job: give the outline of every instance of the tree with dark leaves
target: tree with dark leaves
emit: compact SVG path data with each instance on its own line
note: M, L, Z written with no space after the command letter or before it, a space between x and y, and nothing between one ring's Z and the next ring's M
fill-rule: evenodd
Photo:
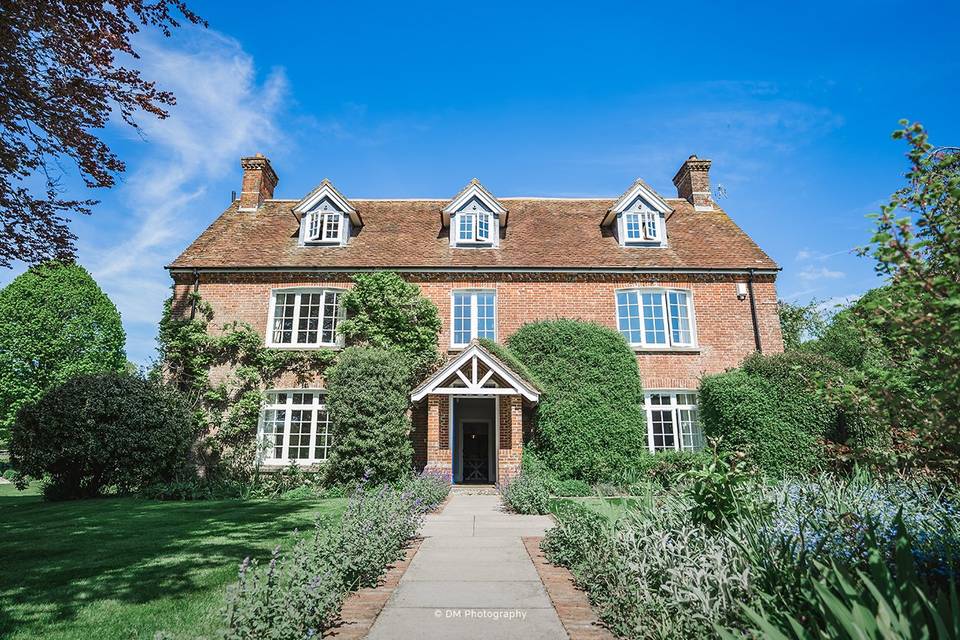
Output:
M88 188L111 187L126 166L97 135L115 113L134 129L139 129L135 117L141 111L163 119L167 116L166 108L175 104L175 97L120 61L140 58L130 39L143 27L155 27L168 37L180 24L179 17L193 24L207 24L180 0L83 2L33 0L0 0L0 266L9 267L14 260L36 263L51 259L67 259L73 256L75 237L68 228L70 214L90 214L96 200L65 198L61 182L64 172L61 161L73 161Z

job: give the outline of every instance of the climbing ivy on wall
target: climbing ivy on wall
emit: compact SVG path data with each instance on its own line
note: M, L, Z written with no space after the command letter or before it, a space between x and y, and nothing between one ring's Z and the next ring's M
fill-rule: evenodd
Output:
M158 332L159 361L152 374L174 385L191 399L204 432L208 434L197 450L197 464L209 474L221 473L248 474L255 468L253 463L257 452L256 432L263 393L285 374L292 374L299 386L321 375L336 359L338 353L330 350L278 350L266 348L262 338L249 324L236 321L221 325L218 333L210 330L215 317L212 308L197 292L191 292L188 302L194 309L189 316L174 307L173 298L166 300Z

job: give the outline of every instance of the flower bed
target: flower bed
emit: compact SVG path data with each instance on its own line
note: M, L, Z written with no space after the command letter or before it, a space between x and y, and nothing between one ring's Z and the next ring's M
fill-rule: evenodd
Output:
M927 609L910 603L949 601L950 590L960 572L960 540L955 503L923 485L882 482L868 478L840 480L825 476L817 480L748 486L750 507L728 518L720 529L695 522L693 493L660 491L631 502L621 517L613 518L571 501L564 501L555 509L558 524L544 539L543 548L550 561L570 568L580 586L587 591L600 616L618 636L630 638L668 638L715 637L720 629L732 634L759 637L786 630L784 637L845 637L842 620L824 603L850 597L864 600L843 605L881 620L880 611L887 607L918 628L933 624L937 607L951 624L960 618L955 606L939 604ZM811 636L795 636L790 632L791 620L813 632Z
M405 544L417 533L424 515L444 501L450 486L440 477L420 475L393 485L369 486L366 482L358 484L341 519L318 519L312 534L298 541L289 551L283 552L277 546L270 561L264 564L245 559L240 568L238 583L227 592L224 640L249 640L268 637L276 640L318 637L335 622L346 595L359 587L375 586L389 564L401 558Z

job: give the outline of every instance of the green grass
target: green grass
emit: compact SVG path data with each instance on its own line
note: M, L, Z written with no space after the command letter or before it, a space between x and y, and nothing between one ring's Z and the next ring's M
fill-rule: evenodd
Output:
M642 502L643 498L637 497L571 497L569 498L555 498L554 500L558 502L562 500L573 502L584 506L590 510L602 515L611 521L615 521L626 515Z
M346 500L234 500L191 502L155 502L123 497L56 503L42 503L35 485L22 495L10 485L0 485L0 638L19 640L38 638L61 640L130 639L152 639L155 631L162 629L193 638L210 636L218 629L225 588L235 581L238 564L247 556L268 557L273 547L295 529L308 530L317 514L341 515Z

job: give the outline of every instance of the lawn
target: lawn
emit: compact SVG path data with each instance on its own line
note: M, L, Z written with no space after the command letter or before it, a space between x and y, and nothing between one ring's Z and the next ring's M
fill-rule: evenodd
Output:
M626 515L637 507L644 498L628 496L629 497L586 497L554 498L554 507L562 501L567 501L579 504L590 510L600 514L612 522L617 520Z
M0 485L0 635L8 640L43 639L151 639L158 629L185 634L192 638L212 635L219 623L224 591L236 578L237 565L245 556L268 557L273 547L295 529L308 529L317 514L340 515L346 500L238 500L187 502L160 502L123 497L58 503L41 502L35 487L21 495L10 485Z

